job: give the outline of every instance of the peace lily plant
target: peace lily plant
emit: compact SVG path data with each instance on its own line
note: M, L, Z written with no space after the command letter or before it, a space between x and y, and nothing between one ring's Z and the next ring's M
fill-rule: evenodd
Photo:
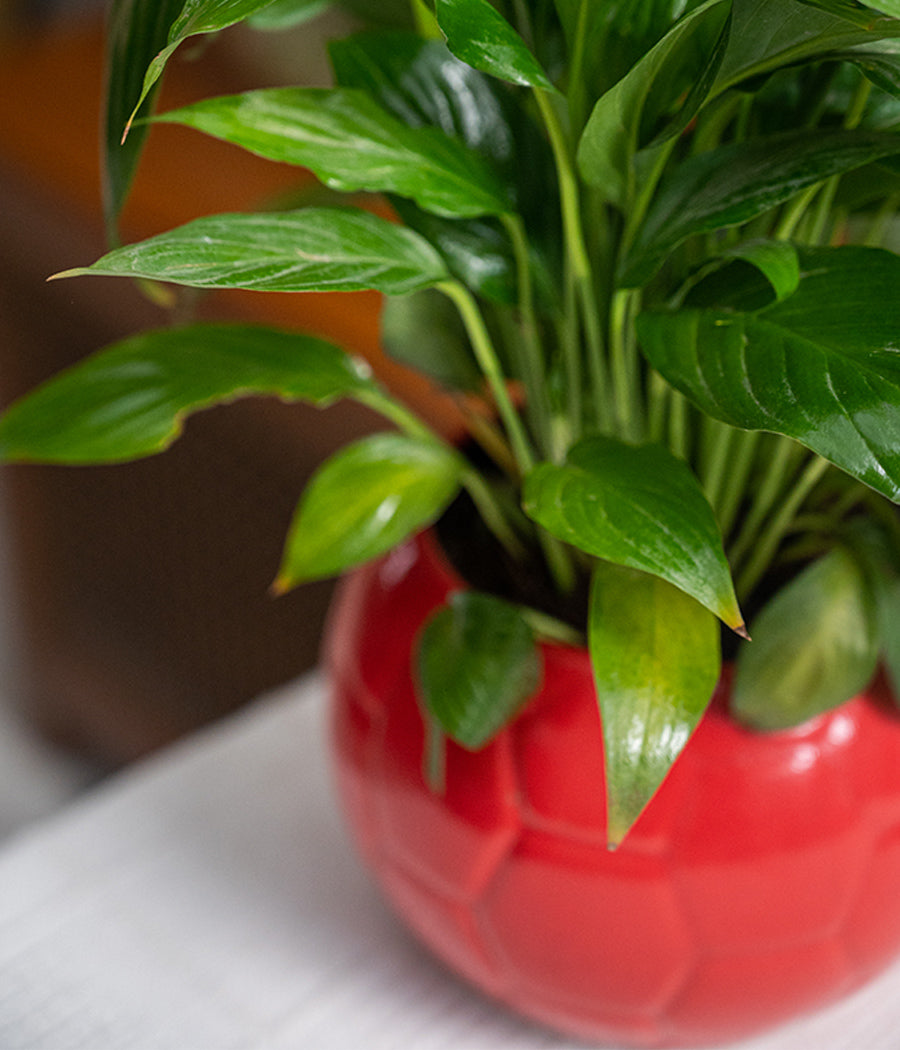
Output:
M114 275L195 287L287 292L372 289L385 294L384 332L387 349L451 393L468 425L471 445L456 448L390 394L363 362L312 335L222 324L191 324L146 332L100 352L11 407L0 424L0 450L5 461L120 462L159 452L176 438L187 413L259 393L322 406L347 397L379 410L392 427L345 447L322 466L303 494L287 539L276 592L373 560L455 508L452 543L476 569L472 587L436 613L422 633L415 672L431 729L477 750L521 710L540 681L540 639L588 645L603 723L611 843L619 842L660 784L710 701L725 651L734 659L733 717L764 731L794 725L839 704L866 686L880 662L900 673L900 439L900 262L895 211L900 195L900 0L411 0L391 28L367 28L328 46L336 87L278 87L206 100L152 118L154 89L169 57L189 38L248 20L271 30L313 18L329 0L118 0L112 4L107 149L107 201L111 228L126 196L149 120L189 126L272 160L310 169L325 186L316 199L288 210L205 216L58 276ZM497 544L487 561L506 565L505 584L476 574L481 542ZM440 748L428 768L440 778Z

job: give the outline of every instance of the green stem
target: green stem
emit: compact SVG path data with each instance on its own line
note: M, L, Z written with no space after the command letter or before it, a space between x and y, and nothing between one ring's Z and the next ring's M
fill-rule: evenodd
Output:
M669 445L672 452L677 456L688 461L690 440L689 425L686 400L677 390L671 389L669 412Z
M463 473L461 481L486 525L506 550L516 561L523 562L527 556L526 548L510 525L499 504L491 488L480 473L473 469L466 469Z
M707 499L711 506L717 510L720 506L727 470L731 463L734 443L738 432L732 427L725 425L709 416L704 416L702 422L701 446L702 454L700 477Z
M507 432L519 472L523 476L529 473L535 463L521 419L512 403L496 351L476 301L467 288L457 281L445 281L436 286L456 305L467 331L477 360L493 396L499 413Z
M719 498L717 509L719 523L722 534L726 537L730 534L747 493L747 482L753 466L758 445L762 435L760 431L735 431L737 446L730 460L723 491Z
M612 385L616 420L619 434L626 440L638 440L644 422L640 386L639 365L636 345L633 335L632 320L636 298L640 293L628 288L615 293L612 300L610 324L610 352Z
M671 388L661 375L655 371L650 371L648 383L647 434L649 441L660 442L664 439L665 430L666 411L670 398Z
M438 796L443 796L446 792L446 737L437 720L427 711L424 718L425 744L422 756L422 770L423 778L431 791Z
M580 132L585 121L585 88L583 72L587 34L586 30L587 16L590 4L597 0L580 0L577 23L572 44L569 66L569 73L566 87L571 117L575 128Z
M808 239L809 243L817 243L823 232L839 181L840 176L833 176L827 179L808 187L789 206L775 232L775 239L786 240L793 235L811 203L821 190L822 195ZM871 90L871 82L861 76L859 83L843 120L843 127L849 130L857 127L864 114Z
M885 199L872 221L863 244L868 247L881 247L885 237L896 212L900 204L900 193L895 193Z
M789 240L795 232L807 209L818 193L821 184L816 184L808 187L793 200L786 209L774 232L774 240Z
M756 488L749 512L730 551L732 564L737 564L742 560L749 549L757 544L759 532L766 517L783 492L785 486L789 485L792 478L795 460L800 453L799 448L794 442L783 438L775 438L775 449L770 454L765 446L761 451L766 457L763 477Z
M609 426L608 390L602 326L595 296L592 269L585 242L581 219L578 184L563 132L548 92L536 88L534 93L550 140L558 176L564 236L569 266L568 272L574 288L574 298L581 312L587 348L596 423L601 429Z
M466 467L461 474L461 483L467 490L487 526L513 558L523 561L526 555L525 547L512 529L489 486L477 471ZM402 404L378 388L362 389L353 395L355 400L379 412L411 437L444 445L445 441Z
M832 215L833 204L840 180L840 176L832 176L824 184L809 226L806 232L805 240L809 243L815 245L823 243L827 240L826 229L829 219Z
M526 409L534 432L544 455L548 455L551 447L551 412L545 379L543 355L534 309L533 288L527 236L521 218L510 213L501 217L511 241L516 261L518 286L518 298L521 324L523 376L526 392Z
M678 137L674 137L656 148L652 166L643 172L644 178L640 188L634 186L633 165L629 169L630 174L628 198L630 202L627 209L627 221L619 249L619 258L624 259L653 200L655 192L671 155L678 141Z
M408 408L379 387L367 387L354 391L349 395L358 402L378 412L393 423L402 431L410 437L445 444L441 437Z
M529 49L534 50L534 33L529 10L525 0L513 0L513 4L517 26L519 32Z
M744 600L754 588L765 573L805 499L827 470L830 464L819 457L815 457L807 465L793 489L764 529L754 547L752 556L743 568L736 581L737 592Z
M569 419L572 427L572 441L577 440L582 433L584 422L584 399L582 357L580 352L577 319L577 307L575 285L568 275L569 268L567 263L564 287L565 300L562 318L558 325L559 335L559 346L563 356Z
M440 29L435 16L423 0L410 0L411 13L418 33L425 39L442 39L443 35Z
M456 394L452 397L462 416L469 435L501 470L505 474L511 477L516 476L517 466L512 451L505 437L493 420L488 418L472 407L463 395Z

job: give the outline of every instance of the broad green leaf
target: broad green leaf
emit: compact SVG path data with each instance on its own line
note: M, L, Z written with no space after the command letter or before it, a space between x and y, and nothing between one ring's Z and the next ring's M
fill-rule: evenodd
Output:
M593 576L589 612L588 643L603 728L608 815L607 834L611 849L620 843L658 789L708 706L720 672L719 627L714 617L689 596L658 577L607 563L598 563Z
M347 291L370 289L389 294L402 294L434 285L447 277L446 267L437 252L416 233L367 212L334 208L308 208L284 213L230 214L198 219L161 235L110 252L91 266L67 270L56 277L95 275L142 277L195 287L244 289L291 292L316 290Z
M793 244L783 241L757 240L742 243L724 252L722 256L741 259L756 267L768 280L778 300L785 299L796 291L800 281L800 266L797 251Z
M865 6L869 9L877 11L896 19L900 19L900 0L864 0Z
M563 27L571 55L581 53L587 90L593 100L617 81L651 49L679 19L701 4L696 0L604 0L603 4L592 0L553 0ZM578 89L578 84L569 84L569 96Z
M446 36L449 48L456 56L476 69L512 83L552 90L554 86L518 33L497 11L488 0L436 0L436 13L439 25Z
M464 465L459 454L436 441L417 439L388 431L357 441L332 456L316 471L305 490L291 524L274 589L280 593L301 582L332 576L382 555L414 533L433 523L456 495Z
M274 0L185 0L182 9L169 28L165 46L153 58L146 70L140 95L129 120L130 124L162 74L169 59L178 47L191 36L216 32L245 20L271 4Z
M476 391L483 386L483 376L479 369L457 310L447 297L433 290L427 290L407 296L389 298L384 304L381 320L381 331L384 348L393 359L414 368L452 390Z
M431 125L486 156L504 183L504 188L530 231L536 281L546 289L552 285L547 272L557 273L560 269L544 260L545 244L558 245L558 215L546 206L546 187L554 178L553 163L545 138L520 103L520 96L453 56L442 41L426 41L411 33L365 33L332 43L329 49L339 84L365 91L409 126ZM440 250L453 274L483 296L506 304L516 301L516 276L508 236L497 221L489 217L464 220L446 220L423 211L408 201L394 197L392 202L406 225L413 227Z
M181 9L184 0L111 0L105 46L106 75L103 150L103 174L104 208L110 240L115 241L118 217L127 197L149 129L140 125L126 141L122 141L128 121L140 96L144 71L151 60L166 43L169 26ZM152 109L154 90L140 107L140 116L147 116Z
M252 28L263 31L277 31L300 25L314 18L332 6L334 0L275 0L251 16L248 21Z
M742 82L783 67L824 58L848 48L891 37L900 37L900 22L887 17L873 16L868 27L858 26L845 18L790 0L732 0L733 21L729 44L718 73L715 91L719 94Z
M490 158L498 167L509 167L514 161L516 146L510 120L511 107L501 85L455 57L443 41L425 40L413 33L383 31L361 33L329 43L329 53L338 85L364 92L409 127L432 126Z
M424 211L409 201L393 197L393 206L404 224L424 237L441 255L450 273L462 280L471 290L492 301L509 305L517 301L517 281L515 265L508 236L499 221L491 217L451 220ZM532 269L537 292L545 292L550 283L546 261L535 251L532 257Z
M704 83L715 69L719 53L714 47L711 55L695 55L697 39L714 40L721 32L729 8L721 0L711 0L683 19L618 82L596 102L578 147L578 166L584 180L599 190L605 199L622 207L626 207L634 191L633 157L640 145L640 132L647 102L658 80L671 80L676 95L666 99L664 105L672 104L685 86L678 77L672 77L672 66L683 66L686 54L701 64L691 70L692 80ZM689 110L685 115L688 120L692 114Z
M374 388L368 366L333 346L310 336L240 325L196 325L139 334L99 352L47 382L8 409L0 420L0 456L3 460L66 463L122 462L164 450L179 436L185 417L198 410L251 395L272 395L288 401L304 401L323 406L339 398Z
M838 60L842 60L853 64L877 87L895 99L900 98L900 40L887 40L863 47L855 48L835 56ZM871 125L872 111L871 106L864 119L866 124L876 127L880 124ZM891 126L896 124L896 119L887 118L890 122L880 126ZM896 106L894 106L892 116L896 116Z
M900 136L879 132L814 130L782 133L757 140L731 144L694 156L679 165L659 191L633 241L621 270L620 281L625 287L647 283L668 255L690 236L739 225L788 200L803 189L833 175L840 174L900 151Z
M598 435L586 438L573 447L564 465L542 463L525 479L523 507L528 515L555 536L592 555L658 576L684 591L721 618L731 628L741 632L743 625L716 520L699 484L686 464L659 445L634 446Z
M417 683L422 702L427 712L450 738L469 750L478 750L490 742L536 692L541 679L541 661L532 630L516 606L490 595L472 591L458 591L429 619L420 636L416 658Z
M766 605L752 623L753 642L741 649L737 662L731 709L737 718L757 729L774 730L795 726L846 701L864 689L875 672L879 651L875 603L860 568L850 555L837 547L807 567Z
M897 352L897 334L900 329L900 257L879 249L847 247L800 251L801 280L797 291L787 299L757 310L684 309L676 313L645 313L638 318L638 333L645 355L659 372L706 413L742 429L774 431L793 438L896 502L900 501L900 363Z
M157 117L161 121L190 126L272 160L308 167L330 188L350 192L360 190L395 193L416 200L420 206L442 216L461 217L509 212L512 205L500 181L483 160L461 143L430 127L410 128L358 89L275 88L205 100Z
M878 4L870 4L865 7L853 0L801 0L803 3L835 15L851 22L855 25L869 29L872 24L872 9L880 9Z

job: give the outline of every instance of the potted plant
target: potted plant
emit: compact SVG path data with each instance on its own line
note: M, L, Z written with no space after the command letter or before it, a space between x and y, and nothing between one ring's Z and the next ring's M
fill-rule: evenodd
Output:
M900 419L900 263L895 212L900 196L900 5L894 0L638 0L411 0L393 29L365 30L329 45L336 87L267 89L199 102L151 119L188 126L319 176L322 193L287 210L204 217L59 275L115 275L195 287L289 292L370 289L385 293L384 344L454 398L469 440L454 445L387 391L365 364L313 335L234 325L187 324L144 333L102 351L10 407L0 422L0 452L6 461L122 462L167 448L190 412L257 393L325 406L345 396L381 411L392 428L346 447L321 467L299 502L273 590L349 571L328 636L339 785L360 845L392 900L437 953L486 990L541 1019L590 1038L650 1045L735 1038L842 994L884 965L900 944L900 725L894 700L900 653ZM106 200L112 230L139 156L156 85L170 55L188 38L253 18L278 27L314 16L328 0L120 0L112 5Z

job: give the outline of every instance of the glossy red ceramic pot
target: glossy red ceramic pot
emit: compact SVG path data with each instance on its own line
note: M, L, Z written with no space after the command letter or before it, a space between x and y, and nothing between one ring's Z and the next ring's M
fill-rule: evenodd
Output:
M900 718L881 687L789 733L755 734L737 727L726 715L727 681L662 788L618 851L606 851L600 724L585 652L558 646L545 647L544 686L522 715L487 748L475 754L449 746L446 796L433 795L422 779L423 727L410 675L412 641L426 616L459 582L428 533L345 580L333 611L325 653L333 687L334 746L340 794L357 844L392 904L423 941L457 973L524 1014L594 1042L636 1046L703 1045L742 1037L828 1002L858 986L885 965L900 948Z

